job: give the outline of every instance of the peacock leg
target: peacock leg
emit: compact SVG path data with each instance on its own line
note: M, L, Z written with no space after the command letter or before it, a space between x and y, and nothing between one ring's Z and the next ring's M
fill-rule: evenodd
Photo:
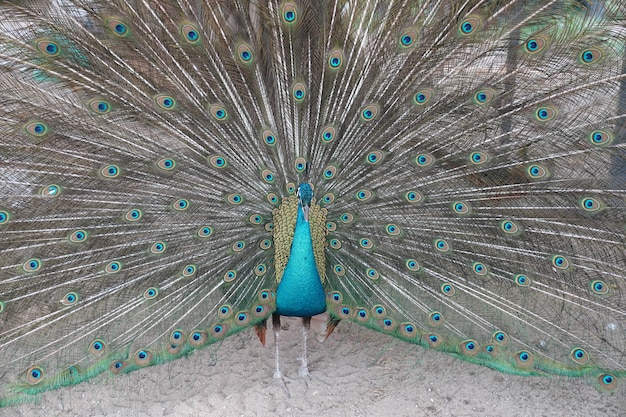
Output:
M302 349L301 366L299 372L300 376L304 378L307 382L311 380L311 376L308 369L307 348L307 342L308 332L310 328L311 317L303 317L302 320L303 325L302 328Z
M280 314L272 314L272 320L275 345L275 372L273 376L276 379L283 379L283 376L280 370L280 359L279 355L280 349Z

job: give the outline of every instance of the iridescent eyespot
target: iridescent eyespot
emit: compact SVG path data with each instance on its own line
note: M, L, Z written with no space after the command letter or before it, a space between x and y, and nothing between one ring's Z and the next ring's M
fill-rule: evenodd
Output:
M430 347L435 348L439 347L441 344L443 339L438 336L439 335L433 334L428 334L430 335L425 335L425 340L428 344Z
M500 222L500 227L503 232L507 234L513 234L511 235L517 234L520 230L516 223L512 221L508 220L505 220Z
M275 135L272 131L268 130L264 130L261 135L265 143L270 146L275 146L276 144L276 137Z
M225 109L225 108L220 105L216 104L209 106L209 112L212 117L216 120L218 121L222 121L226 120L228 115L226 110Z
M236 278L236 274L237 275L235 270L228 270L224 275L224 281L227 282L231 282Z
M370 121L374 119L377 115L379 110L377 106L375 105L367 105L361 112L361 117L363 121Z
M325 205L331 204L335 199L335 195L333 193L329 192L322 197L321 202L322 203Z
M77 243L84 242L87 238L87 232L84 230L75 230L69 237L69 241L73 243Z
M473 98L474 103L478 104L479 105L484 105L489 103L493 101L495 94L492 90L488 89L478 90L474 95Z
M478 18L474 17L469 17L464 20L464 22L463 20L459 26L459 30L462 35L469 35L473 33L478 29L480 25L480 21Z
M149 350L141 349L140 348L133 356L133 360L137 365L142 366L146 366L150 365L150 362L152 362L152 354Z
M419 192L415 191L409 191L404 194L404 198L410 203L416 203L422 201L423 197L422 196Z
M174 202L172 206L175 210L179 211L183 211L189 208L189 201L185 199L180 199L175 202Z
M578 347L574 347L576 348L573 348L570 354L570 358L576 363L580 365L584 365L588 363L589 361L589 356L585 349Z
M434 91L430 89L424 89L417 91L413 96L413 103L418 106L422 106L427 104L431 101L434 96Z
M123 37L129 35L129 30L126 24L118 18L113 18L106 21L106 25L113 34L119 37Z
M443 314L437 311L433 311L429 316L429 324L433 326L439 326L444 324L445 320Z
M294 183L290 182L285 185L285 189L288 194L294 194L296 190L296 187Z
M231 248L234 252L238 252L242 251L245 247L246 245L245 241L236 241L231 247Z
M485 153L480 151L475 151L470 154L469 159L472 164L477 165L481 165L487 162L489 158L488 154Z
M89 346L89 350L91 354L98 355L104 353L105 349L105 343L101 340L94 340Z
M399 37L401 47L406 48L407 48L413 45L417 38L417 31L414 29L408 29L400 35L400 39Z
M368 190L364 189L363 190L359 190L355 195L357 200L358 200L362 202L369 200L372 196L372 192Z
M206 332L202 331L196 330L191 332L188 339L189 343L192 347L197 348L202 346L207 342L208 338Z
M52 41L46 40L39 40L36 44L37 49L44 54L51 57L54 57L58 55L60 51L58 44Z
M164 170L169 171L175 168L175 164L176 165L174 160L169 158L163 158L158 161L157 164L158 167Z
M341 293L337 291L334 291L328 294L328 299L331 303L335 304L339 304L343 301L343 297Z
M447 252L450 250L450 246L449 245L445 240L441 239L436 239L434 242L434 246L437 251L442 252Z
M596 130L592 132L591 131L589 138L592 144L595 145L601 146L606 145L611 143L613 138L611 134L605 131L601 130Z
M326 167L323 173L324 180L325 179L331 179L335 176L337 172L337 168L335 166L331 165L327 167Z
M197 233L198 237L204 238L207 237L211 236L213 229L209 226L204 226L200 228Z
M153 299L157 297L158 295L158 289L154 287L150 287L144 291L143 296L146 299Z
M197 44L201 39L199 30L193 25L189 23L186 23L181 26L180 30L184 40L191 44Z
M363 238L359 239L359 245L363 248L367 249L371 249L373 246L373 244L371 240L367 238Z
M176 330L172 331L170 335L170 342L174 344L178 344L182 343L185 339L185 333L181 330Z
M530 165L526 170L528 177L533 180L545 178L548 174L547 170L541 166L537 165Z
M468 204L464 202L454 202L452 207L454 212L459 215L464 215L469 213L470 209Z
M351 223L354 219L354 216L350 213L343 213L342 215L341 213L340 220L341 222L347 224Z
M328 63L329 67L333 70L337 70L340 69L344 61L344 56L342 51L338 49L335 49L331 51L331 52L328 59Z
M324 143L327 143L332 141L335 137L336 133L336 129L333 127L329 126L324 129L321 134L321 138Z
M337 239L334 238L329 241L330 248L337 250L341 248L341 242Z
M492 336L495 343L496 343L503 346L508 344L509 342L509 337L505 332L499 331L495 331Z
M334 273L338 276L345 276L345 268L341 265L336 265L333 267Z
M488 274L488 268L482 263L478 262L474 262L472 265L472 269L474 273L480 276L484 276Z
M295 4L291 2L286 2L282 7L282 17L286 23L291 24L295 23L297 19L297 11L296 6Z
M256 317L265 317L268 313L269 315L269 310L265 307L262 305L258 305L253 308L253 315Z
M266 199L270 204L274 205L278 204L279 200L277 195L274 193L269 193L266 195Z
M519 274L515 276L515 283L520 286L530 286L531 282L530 278L528 276L521 274Z
M584 197L580 202L580 204L583 209L584 210L588 212L595 212L599 211L602 207L602 205L599 200L589 197Z
M150 251L151 253L156 254L160 254L164 252L166 248L166 244L165 243L161 241L157 241L151 246Z
M539 52L543 50L545 47L547 43L545 39L543 37L539 36L535 36L535 37L529 39L525 42L524 47L526 51L530 54L534 54Z
M414 324L412 323L405 323L401 325L400 330L401 334L406 337L412 338L417 337L418 333Z
M609 291L609 287L604 281L600 280L595 280L591 282L591 289L595 294L604 295L608 293Z
M245 312L240 312L236 314L236 319L235 323L240 326L247 325L249 322L249 315Z
M326 230L327 228L328 232L332 232L336 231L337 227L337 225L335 222L329 221L326 224Z
M552 265L558 269L564 270L569 268L570 264L569 262L564 256L560 255L556 255L552 257Z
M0 226L9 222L11 216L8 211L0 210Z
M105 268L105 272L110 274L119 272L121 270L122 266L120 262L116 261L111 261Z
M261 179L267 183L270 184L274 183L275 177L274 175L270 170L266 169L261 172Z
M271 246L272 244L270 240L268 239L263 239L259 244L260 248L264 250L268 250Z
M615 389L617 386L617 378L614 376L610 374L603 374L598 377L598 381L602 389L611 390Z
M532 354L526 351L519 351L515 356L515 360L518 366L522 367L523 368L528 368L532 367L534 360L534 358Z
M445 283L440 286L441 290L444 295L450 296L454 295L455 291L454 287L452 285Z
M26 375L26 379L28 383L28 384L33 385L37 384L43 380L44 374L43 369L40 367L35 366L28 369Z
M395 224L389 224L385 226L385 230L389 235L396 236L400 235L401 231L399 227Z
M418 271L420 270L420 266L418 262L414 259L407 259L405 263L406 267L411 271Z
M382 152L378 151L369 152L366 158L367 163L374 165L378 163L383 159L383 155Z
M103 167L100 171L100 173L103 177L108 178L114 178L118 177L120 173L120 168L116 165L110 165Z
M385 318L387 313L385 308L381 305L374 305L372 309L372 313L374 317L381 319Z
M361 322L365 322L368 321L370 315L369 311L363 308L359 308L356 313L356 319Z
M191 264L184 267L182 273L183 277L187 278L188 277L193 276L196 272L196 266L192 264Z
M125 219L132 222L140 220L143 214L141 210L137 209L130 209L125 215Z
M215 168L221 169L228 165L228 164L223 156L215 155L210 157L209 158L209 164L210 164Z
M261 215L257 214L253 214L249 216L249 222L254 225L258 225L262 223L263 222L263 218Z
M91 100L88 104L89 108L93 111L98 114L104 114L108 113L111 109L111 105L106 101L102 100Z
M212 327L212 336L216 338L222 338L226 336L227 331L227 327L224 325L219 324Z
M256 276L263 276L266 272L267 268L266 268L265 264L260 264L255 267L254 272Z
M34 258L32 258L23 263L22 268L23 268L25 272L35 272L41 269L42 263L40 259Z
M175 100L171 97L166 95L159 95L155 97L155 101L157 105L166 110L171 110L175 108L176 104Z
M42 188L40 192L41 195L45 197L56 197L61 194L61 189L58 185L52 184Z
M601 51L598 49L594 48L590 48L581 52L580 57L580 62L587 65L588 64L594 63L601 59L603 55Z
M379 278L379 274L376 270L372 268L368 268L366 271L366 273L367 277L373 280L377 280Z
M77 303L79 298L77 293L73 292L69 292L61 299L61 303L66 306L70 306L75 304Z
M237 55L241 62L245 64L249 64L249 63L253 62L253 56L252 52L250 48L247 44L240 44L237 48Z
M539 107L535 112L535 119L541 122L545 122L553 119L557 114L556 110L554 108L550 107Z
M42 137L48 133L48 128L46 124L39 122L31 122L33 123L28 123L24 128L27 133L33 136L38 138Z
M433 163L434 159L430 154L424 153L422 153L417 155L415 159L415 163L420 167L425 167L429 166Z
M227 196L227 200L230 204L237 205L241 204L243 202L243 198L241 195L237 194L230 194Z
M218 311L218 317L222 319L224 319L229 318L232 314L232 309L230 305L224 305L220 307Z
M461 344L461 352L466 355L473 356L479 353L480 349L480 347L478 343L472 340L467 340Z
M292 88L292 95L295 100L300 103L301 102L305 99L306 95L306 88L304 84L302 83L296 83Z

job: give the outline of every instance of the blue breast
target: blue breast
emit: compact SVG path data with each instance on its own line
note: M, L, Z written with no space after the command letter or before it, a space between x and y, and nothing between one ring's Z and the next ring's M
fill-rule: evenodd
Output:
M282 278L277 289L276 298L277 308L276 312L281 315L290 316L307 317L322 313L326 310L325 293L315 262L309 223L305 220L303 210L299 207L297 221L289 258Z

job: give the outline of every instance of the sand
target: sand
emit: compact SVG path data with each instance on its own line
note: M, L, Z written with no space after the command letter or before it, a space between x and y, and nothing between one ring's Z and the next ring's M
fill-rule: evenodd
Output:
M320 344L312 334L309 352L310 368L313 379L308 384L298 375L300 348L300 323L295 319L287 319L284 323L282 350L282 368L287 380L284 384L273 379L273 339L270 334L264 348L251 330L225 340L220 346L211 346L187 358L120 376L103 376L76 386L46 393L36 402L0 410L0 416L217 416L532 416L626 416L626 396L623 389L614 394L602 394L586 381L558 378L520 377L507 375L388 337L350 323L342 323L329 339Z

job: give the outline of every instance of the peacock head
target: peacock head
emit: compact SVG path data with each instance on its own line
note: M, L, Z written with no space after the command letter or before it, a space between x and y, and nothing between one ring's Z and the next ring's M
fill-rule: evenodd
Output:
M301 183L298 187L297 194L299 201L304 213L305 220L308 221L309 219L309 210L313 196L313 189L311 183Z

